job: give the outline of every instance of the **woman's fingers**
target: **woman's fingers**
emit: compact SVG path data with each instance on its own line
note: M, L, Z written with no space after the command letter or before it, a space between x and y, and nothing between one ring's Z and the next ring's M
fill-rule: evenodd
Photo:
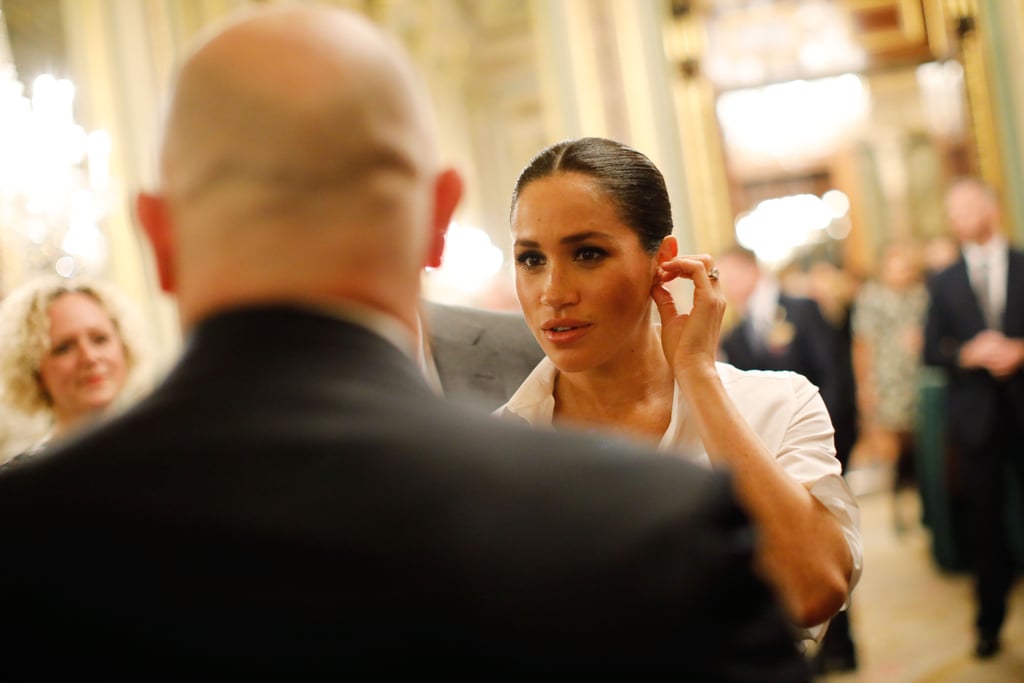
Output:
M713 259L709 254L699 254L675 257L659 264L659 274L662 282L667 282L680 277L692 280L698 287L718 287L718 280ZM716 273L715 278L711 277L712 272Z
M670 336L664 338L668 345L665 350L671 347L685 354L697 351L717 353L718 338L725 309L725 302L717 280L709 275L715 263L708 253L676 257L661 263L658 272L658 281L652 289L652 294L663 322L663 334L668 332ZM680 315L671 293L664 284L676 278L689 279L694 283L693 306L687 315Z
M651 288L651 296L655 303L661 320L665 321L673 319L678 313L672 293L663 284L657 283Z

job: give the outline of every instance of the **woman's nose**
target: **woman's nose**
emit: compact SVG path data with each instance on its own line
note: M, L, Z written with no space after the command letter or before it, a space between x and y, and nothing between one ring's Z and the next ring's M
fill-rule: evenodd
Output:
M100 347L90 341L85 341L80 346L80 360L85 363L90 364L97 362L100 356Z
M579 302L579 293L561 269L551 268L541 294L541 301L543 305L556 309Z

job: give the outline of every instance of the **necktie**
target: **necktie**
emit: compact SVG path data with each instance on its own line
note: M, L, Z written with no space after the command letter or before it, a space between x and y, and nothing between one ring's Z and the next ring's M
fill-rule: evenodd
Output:
M988 258L974 262L974 289L984 317L987 327L991 329L998 329L998 324L991 294L991 270Z

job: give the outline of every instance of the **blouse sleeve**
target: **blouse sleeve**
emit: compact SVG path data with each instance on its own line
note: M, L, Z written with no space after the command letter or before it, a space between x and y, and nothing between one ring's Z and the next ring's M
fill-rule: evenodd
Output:
M829 510L839 524L851 556L852 566L850 585L851 592L859 581L863 567L863 546L860 528L860 512L857 500L842 475L841 466L835 455L833 426L823 401L816 388L802 376L793 373L792 380L795 399L795 407L785 432L777 459L788 474L807 488L809 492ZM816 640L821 636L814 631L824 631L824 626L809 630L812 638ZM849 597L843 609L849 604Z

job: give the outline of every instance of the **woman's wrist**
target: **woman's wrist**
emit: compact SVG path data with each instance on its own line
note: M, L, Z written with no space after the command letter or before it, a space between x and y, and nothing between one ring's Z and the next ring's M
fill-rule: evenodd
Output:
M720 381L714 359L694 358L673 364L673 372L678 383L682 386L696 386L706 383Z

